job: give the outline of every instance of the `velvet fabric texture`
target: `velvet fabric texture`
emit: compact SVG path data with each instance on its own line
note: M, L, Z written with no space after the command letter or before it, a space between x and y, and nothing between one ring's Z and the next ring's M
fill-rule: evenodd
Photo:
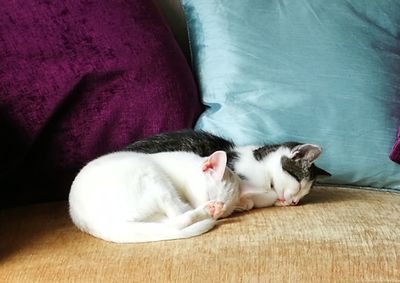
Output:
M70 0L64 1L35 1L7 0L2 2L0 14L0 177L3 193L0 204L13 204L66 198L75 173L88 161L100 155L120 148L141 138L162 132L192 127L202 108L190 69L171 33L153 3L147 0L93 1Z
M389 159L400 120L400 2L396 0L366 1L358 0L306 0L302 1L258 0L251 1L233 0L182 0L187 15L195 67L198 77L203 101L209 107L199 119L196 128L228 137L240 145L295 141L319 144L325 150L317 164L334 175L320 182L335 184L371 187L400 190L400 166Z
M391 152L390 159L400 164L400 129L399 127L397 134L397 139L395 143Z

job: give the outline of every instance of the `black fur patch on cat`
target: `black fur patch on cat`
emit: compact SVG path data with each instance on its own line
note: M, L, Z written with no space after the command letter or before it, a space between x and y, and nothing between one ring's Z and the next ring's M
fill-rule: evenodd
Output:
M331 174L313 164L309 165L306 165L303 161L299 160L296 161L292 159L285 156L284 155L281 159L282 168L287 172L299 182L304 179L308 180L309 181L315 180L318 176L331 176Z
M301 144L302 143L294 142L288 142L280 144L265 145L253 151L254 158L258 161L259 161L263 160L266 156L275 151L281 147L286 147L290 149L292 149L297 146Z
M233 142L225 139L204 131L186 130L161 134L138 141L129 145L123 150L128 151L132 151L146 153L152 153L176 151L194 152L196 154L203 157L211 155L215 151L221 150L227 153L228 165L233 171L233 164L239 155L234 149L235 146Z
M311 176L310 168L305 166L299 161L295 161L290 158L283 156L281 159L282 168L286 171L292 176L299 182L302 180L307 178L309 180L310 174Z
M283 156L281 160L282 168L299 182L304 179L310 180L315 180L319 176L331 176L331 174L313 164L309 165L304 163L300 160L296 161L284 156ZM302 144L297 142L287 142L280 144L266 145L257 149L252 152L256 160L259 161L263 160L266 156L282 147L286 147L291 150L297 146Z

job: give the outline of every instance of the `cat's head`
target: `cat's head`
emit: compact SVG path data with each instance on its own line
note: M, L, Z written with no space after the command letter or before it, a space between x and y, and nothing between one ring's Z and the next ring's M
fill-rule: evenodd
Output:
M280 206L297 205L302 198L309 193L312 186L317 178L321 176L331 176L331 174L315 165L314 162L318 159L322 152L321 146L311 144L304 144L293 142L289 142L280 145L266 146L258 148L254 152L254 157L262 163L268 175L264 177L268 180L266 186L275 191L277 196L276 206Z
M227 167L227 156L226 152L222 151L217 151L212 154L204 159L202 169L207 178L206 184L209 198L211 200L223 201L225 210L221 217L225 217L230 215L233 211L235 207L239 200L240 190L240 178L232 170Z

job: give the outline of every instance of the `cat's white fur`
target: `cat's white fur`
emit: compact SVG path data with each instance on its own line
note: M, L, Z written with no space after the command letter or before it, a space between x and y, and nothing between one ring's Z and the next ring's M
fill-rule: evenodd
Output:
M203 158L189 152L168 152L152 154L147 154L132 152L116 152L98 158L88 163L76 177L72 185L69 197L70 213L72 220L77 227L88 233L105 240L121 243L144 242L183 238L199 235L211 229L215 224L217 218L225 217L232 213L239 201L239 177L226 167L226 153L219 151L208 157Z
M273 206L283 206L296 205L304 196L308 194L313 183L302 179L300 183L282 168L281 163L282 156L286 156L292 158L296 152L286 147L282 147L275 151L270 153L260 161L256 161L253 152L258 146L244 146L236 148L240 157L235 164L235 172L248 178L241 183L241 196L240 203L236 210L247 210L254 208ZM315 145L311 145L318 151L322 152L321 148ZM311 164L316 159L310 160Z

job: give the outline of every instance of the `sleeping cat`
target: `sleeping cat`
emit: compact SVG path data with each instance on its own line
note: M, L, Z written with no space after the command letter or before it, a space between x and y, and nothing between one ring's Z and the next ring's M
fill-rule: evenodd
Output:
M205 158L189 152L170 152L150 154L131 152L117 152L105 155L90 162L79 172L72 185L69 197L70 213L72 220L77 227L94 236L109 241L121 243L146 242L192 237L204 233L212 228L216 224L216 219L230 215L234 210L239 200L239 188L240 178L226 166L227 160L226 152L218 151Z
M193 152L201 156L206 156L217 150L222 150L227 152L229 167L242 178L240 206L236 210L246 210L256 207L265 207L273 205L280 206L296 205L310 190L317 177L331 175L327 172L313 164L323 151L318 145L289 142L280 144L256 146L237 146L232 142L207 132L201 131L185 130L183 131L161 134L133 143L124 149L128 151L151 153L167 151L182 151Z

